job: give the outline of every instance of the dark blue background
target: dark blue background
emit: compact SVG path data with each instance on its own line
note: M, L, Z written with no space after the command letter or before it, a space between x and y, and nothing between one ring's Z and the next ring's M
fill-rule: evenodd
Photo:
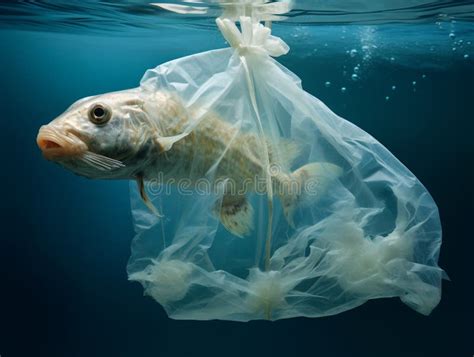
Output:
M453 282L444 282L442 302L429 317L419 315L395 299L371 301L356 309L333 317L314 319L301 318L274 322L257 321L248 323L175 321L168 318L160 306L142 293L141 285L129 283L125 271L133 235L127 182L102 182L80 178L43 159L34 142L38 128L58 115L76 99L93 94L134 87L146 69L170 59L223 45L217 34L192 31L179 39L172 31L159 33L154 37L118 37L4 31L0 31L0 108L2 204L0 250L0 269L2 280L0 295L0 353L2 357L19 356L296 356L471 356L474 352L472 319L473 245L473 130L474 70L472 61L447 61L442 68L417 70L374 60L363 81L349 88L343 96L338 89L342 84L339 58L304 58L291 54L281 61L303 78L306 89L320 98L336 112L369 132L391 150L426 186L439 206L444 232L440 266L446 269ZM384 94L394 82L398 88L387 103ZM332 79L333 86L325 89L323 82ZM411 83L417 79L417 91L413 92Z

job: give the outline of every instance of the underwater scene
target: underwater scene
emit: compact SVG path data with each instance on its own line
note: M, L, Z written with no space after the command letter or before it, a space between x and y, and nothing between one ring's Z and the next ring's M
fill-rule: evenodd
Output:
M222 0L161 2L88 0L84 1L0 1L0 105L2 109L3 193L3 233L0 239L1 271L6 280L1 292L0 356L289 356L311 354L322 356L471 356L474 352L472 321L472 233L473 205L474 1L383 0L327 1L305 0Z

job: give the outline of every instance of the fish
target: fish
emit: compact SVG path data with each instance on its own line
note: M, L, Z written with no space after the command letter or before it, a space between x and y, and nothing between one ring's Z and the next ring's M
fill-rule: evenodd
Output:
M143 203L156 215L161 215L151 202L146 191L146 182L158 179L163 183L178 183L182 180L187 180L193 188L203 178L214 188L220 188L221 199L216 202L213 211L224 227L236 237L247 237L254 229L253 219L254 211L248 199L249 192L267 192L266 179L270 174L273 194L279 197L288 223L293 226L293 215L298 204L306 199L303 188L312 179L320 189L316 196L321 196L328 186L341 175L342 169L335 164L322 162L306 164L292 172L288 168L300 152L295 143L283 138L275 143L267 139L263 139L254 131L241 128L238 121L234 122L226 120L210 110L186 108L178 94L164 91L143 91L141 87L84 98L74 103L62 114L48 124L40 127L37 137L37 143L45 159L52 161L78 175L93 179L120 180L136 180ZM263 153L267 153L267 161Z

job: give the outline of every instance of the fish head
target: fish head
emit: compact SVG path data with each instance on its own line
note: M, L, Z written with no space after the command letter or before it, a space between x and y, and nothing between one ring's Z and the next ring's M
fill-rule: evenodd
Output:
M125 179L132 178L139 169L138 164L134 158L148 141L147 132L144 128L148 122L146 112L143 108L145 102L138 90L129 90L84 98L76 102L57 118L48 124L41 127L37 137L37 143L45 158L61 165L79 175L91 178L112 178Z

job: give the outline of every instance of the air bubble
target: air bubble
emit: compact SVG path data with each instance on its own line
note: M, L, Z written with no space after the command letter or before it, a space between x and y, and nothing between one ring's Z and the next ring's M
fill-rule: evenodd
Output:
M357 81L359 78L359 76L358 75L354 73L355 74L352 74L351 78L353 81Z
M395 58L393 57L391 57L390 60L391 62L395 62Z
M325 81L325 87L329 88L331 86L331 82L327 81L326 83Z
M415 81L413 81L412 84L414 86L416 86L417 82Z
M396 86L394 85L390 88L394 91L396 90Z
M449 35L450 38L454 40L456 37L455 33L451 32Z
M466 53L463 57L465 58L463 59L468 59L469 57L468 53L467 55Z
M390 99L389 95L388 97L387 95L385 98L386 101L389 101Z
M345 93L347 91L346 87L342 87L341 90L342 93Z
M422 74L422 79L426 79L427 75L426 77L426 74Z
M353 57L355 57L357 55L358 51L356 49L352 49L350 52L350 56Z
M360 69L360 68L361 67L357 66L355 67L354 68L354 73L359 73Z

